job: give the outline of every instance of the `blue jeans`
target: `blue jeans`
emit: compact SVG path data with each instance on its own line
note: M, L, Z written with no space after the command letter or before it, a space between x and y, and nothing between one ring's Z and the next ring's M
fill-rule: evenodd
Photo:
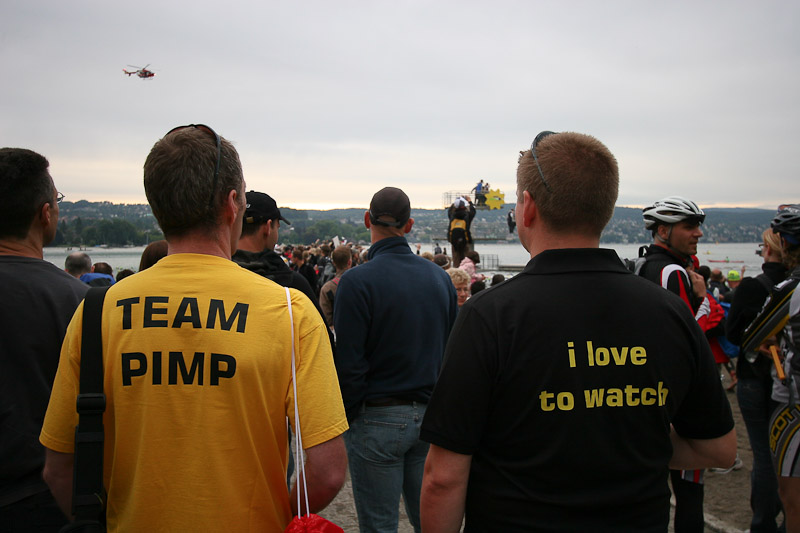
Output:
M750 502L753 513L750 530L754 533L777 531L776 517L781 510L776 473L773 468L768 440L770 428L769 421L775 404L771 400L771 380L752 378L743 379L740 377L737 386L737 397L741 413L745 423L753 455L753 468L751 474L751 493Z
M420 426L427 406L416 402L409 405L378 407L362 406L359 416L351 422L349 431L344 434L348 457L352 487L361 533L396 533L398 528L400 496L402 492L407 515L416 532L420 532L419 503L424 467L429 445L419 440Z

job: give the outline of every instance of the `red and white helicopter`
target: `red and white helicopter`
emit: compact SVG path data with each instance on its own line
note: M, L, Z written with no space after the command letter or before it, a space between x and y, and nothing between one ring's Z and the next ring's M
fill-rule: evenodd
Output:
M131 65L127 65L130 67L137 69L138 70L129 71L123 68L123 72L129 76L136 74L140 79L152 79L155 75L154 71L148 70L149 64L144 67L139 67Z

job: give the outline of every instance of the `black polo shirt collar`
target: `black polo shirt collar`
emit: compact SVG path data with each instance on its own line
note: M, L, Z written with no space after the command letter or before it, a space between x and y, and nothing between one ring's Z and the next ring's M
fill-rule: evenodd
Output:
M570 248L568 249L556 249L543 251L530 260L521 274L554 274L580 272L618 271L620 273L631 273L625 267L614 250L601 248Z

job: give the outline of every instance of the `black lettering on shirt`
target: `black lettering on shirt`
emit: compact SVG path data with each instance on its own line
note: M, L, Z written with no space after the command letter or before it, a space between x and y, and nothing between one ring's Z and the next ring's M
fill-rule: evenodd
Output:
M195 352L189 362L181 351L169 351L167 361L168 385L204 385L219 386L222 379L230 379L235 376L237 364L235 357L227 354L211 353L207 358L205 352ZM163 385L162 378L163 373L162 364L162 351L153 351L152 356L152 362L148 364L148 356L141 352L127 352L121 354L122 382L123 386L132 386L134 377L144 377L151 368L152 377L151 381L153 385ZM210 376L207 384L204 380L205 375Z
M161 368L162 360L162 354L159 350L153 353L153 358L152 371L153 375L152 382L155 385L160 385L162 381L162 366Z
M117 307L123 306L123 317L122 330L131 329L131 322L132 308L133 304L139 304L141 298L137 297L130 298L124 299L117 301Z
M186 364L182 352L169 351L169 367L168 382L171 386L177 384L178 372L180 369L183 384L192 384L196 373L198 377L197 385L203 385L203 360L204 352L195 352L190 368L187 370Z
M154 315L166 315L169 310L165 307L155 307L156 304L161 303L167 304L170 299L166 296L145 296L143 327L145 328L156 327L168 327L168 320L159 320L153 319Z
M219 385L219 378L231 378L234 376L236 369L236 362L235 358L229 355L223 354L212 353L211 356L210 381L210 385L215 386ZM225 368L224 372L220 368L220 363L225 363Z
M187 298L183 298L179 306L172 324L172 328L180 328L183 323L191 323L193 328L198 329L202 327L197 298L185 297Z
M226 318L224 304L223 300L212 299L210 301L208 317L206 327L208 329L213 329L216 324L216 317L219 316L221 328L225 331L230 331L234 321L238 315L237 327L236 331L244 334L249 304L240 303L236 303L229 317Z
M123 386L130 386L132 382L132 377L141 376L145 375L147 368L147 359L144 353L138 352L122 353L122 378ZM135 369L133 364L134 360L138 363Z

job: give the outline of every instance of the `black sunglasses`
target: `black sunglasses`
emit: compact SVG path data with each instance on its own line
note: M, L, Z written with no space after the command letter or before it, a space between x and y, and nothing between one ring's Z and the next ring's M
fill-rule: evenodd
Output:
M206 125L202 124L188 124L190 125L179 126L172 129L164 136L167 136L176 131L187 128L195 128L210 134L215 138L217 154L215 168L212 185L211 196L209 202L209 207L213 209L217 186L221 157L221 138L213 129Z
M548 192L553 193L547 181L544 176L540 165L538 159L536 152L536 148L541 141L548 136L556 134L556 132L548 131L541 131L535 138L531 145L531 153L533 157L540 175L542 181L545 187Z

